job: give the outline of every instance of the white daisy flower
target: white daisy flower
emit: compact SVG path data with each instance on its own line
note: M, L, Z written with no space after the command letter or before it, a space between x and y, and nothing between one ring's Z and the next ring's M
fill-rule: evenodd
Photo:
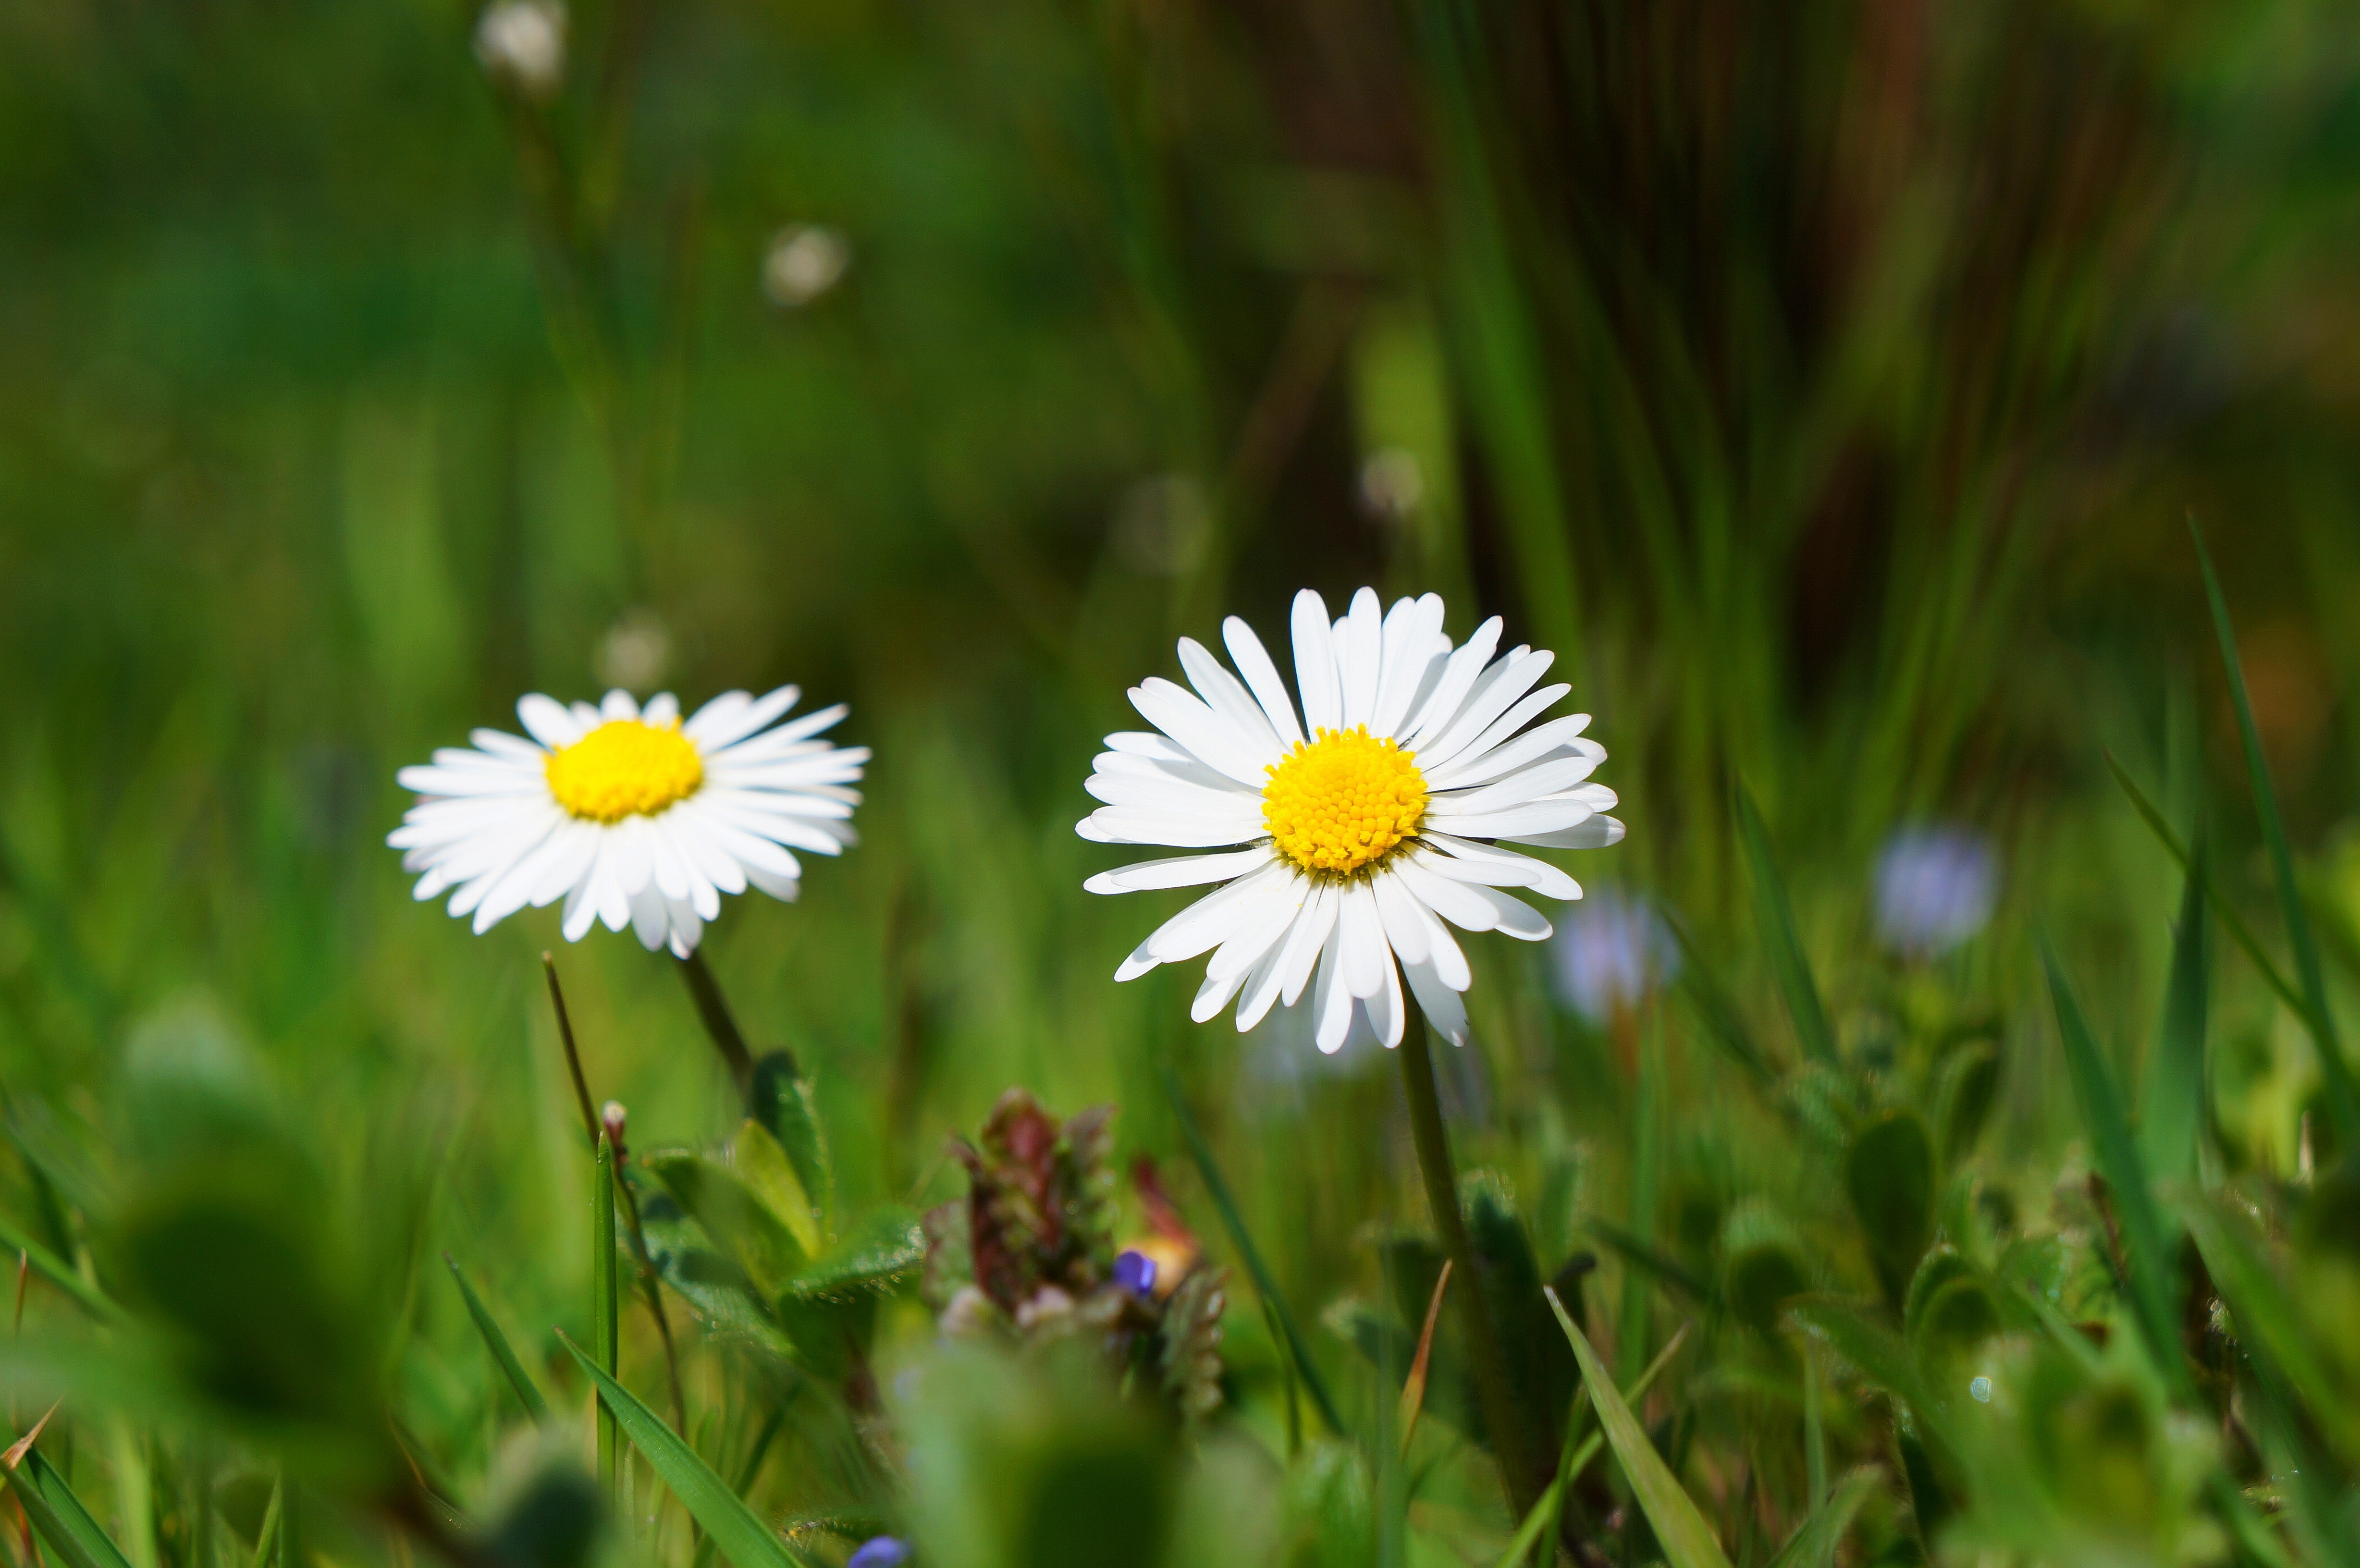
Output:
M1587 713L1524 727L1570 690L1562 684L1535 689L1555 656L1520 646L1493 659L1502 623L1494 616L1455 650L1444 633L1441 598L1402 599L1382 615L1376 593L1364 587L1332 624L1318 593L1298 593L1291 620L1301 715L1253 630L1233 616L1222 627L1237 675L1192 638L1179 641L1179 661L1196 692L1153 677L1129 695L1156 731L1112 734L1087 787L1104 805L1077 825L1081 836L1099 842L1227 851L1141 863L1090 877L1085 887L1098 894L1223 883L1153 933L1117 970L1118 981L1212 952L1192 1016L1206 1022L1237 998L1237 1028L1249 1030L1278 1002L1292 1007L1309 986L1319 1049L1331 1054L1344 1044L1358 1006L1386 1047L1399 1044L1404 1026L1402 975L1436 1029L1464 1045L1470 967L1445 923L1538 942L1552 934L1547 920L1503 888L1523 887L1562 900L1580 898L1580 887L1559 868L1498 845L1501 840L1557 848L1602 847L1623 838L1613 791L1586 780L1606 753L1581 735Z
M642 708L626 691L610 691L599 706L528 694L517 706L530 740L486 728L472 732L475 749L441 748L431 765L401 768L398 781L422 797L388 840L419 878L413 896L424 901L451 889L450 914L472 917L477 934L525 906L543 907L563 897L563 936L576 942L599 920L617 932L629 923L650 952L665 945L685 959L719 909L720 897L753 887L785 901L797 898L801 870L794 849L833 855L858 841L849 822L869 748L839 748L815 737L847 716L841 703L779 724L801 694L791 685L757 699L741 690L717 696L683 723L672 694L658 694Z

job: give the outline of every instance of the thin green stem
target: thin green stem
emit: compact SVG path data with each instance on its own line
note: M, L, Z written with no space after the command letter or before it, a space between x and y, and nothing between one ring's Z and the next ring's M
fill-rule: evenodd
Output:
M755 1064L739 1029L700 947L680 961L680 967L704 1026L726 1062L741 1096L750 1094Z
M597 1144L597 1165L592 1198L592 1352L601 1368L612 1376L617 1372L619 1345L615 1235L613 1149L602 1133ZM602 1396L597 1402L596 1449L598 1479L610 1505L619 1497L617 1469L619 1435L617 1419Z
M1435 1222L1461 1287L1457 1293L1484 1420L1515 1518L1528 1513L1551 1479L1546 1461L1536 1463L1511 1387L1486 1298L1485 1284L1466 1228L1459 1199L1457 1175L1441 1115L1426 1019L1414 999L1404 996L1408 1014L1399 1054L1416 1156Z

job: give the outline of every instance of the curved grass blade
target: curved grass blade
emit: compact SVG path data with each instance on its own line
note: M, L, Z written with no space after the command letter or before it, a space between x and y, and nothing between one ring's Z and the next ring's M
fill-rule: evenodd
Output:
M2099 1171L2109 1183L2123 1232L2133 1308L2157 1368L2176 1394L2190 1392L2188 1375L2177 1332L2169 1281L2171 1255L2166 1251L2166 1233L2135 1138L2110 1069L2099 1052L2078 1002L2052 949L2044 939L2038 946L2056 1009L2063 1048Z
M104 1532L61 1476L36 1449L28 1449L16 1464L0 1469L35 1529L71 1568L131 1568L130 1561Z
M1683 920L1666 910L1665 919L1682 953L1680 985L1709 1037L1763 1084L1774 1083L1777 1075L1754 1041L1739 1011Z
M1435 1284L1414 1359L1400 1396L1398 1422L1404 1453L1407 1453L1423 1406L1433 1342L1453 1263L1446 1259Z
M1865 1465L1848 1474L1772 1560L1769 1568L1809 1568L1833 1563L1835 1550L1861 1508L1878 1483L1880 1472Z
M744 1503L683 1439L560 1329L557 1337L594 1383L605 1407L612 1412L622 1432L712 1540L716 1550L738 1568L804 1568L801 1558Z
M1734 804L1741 847L1751 875L1756 917L1775 977L1804 1054L1811 1060L1832 1063L1836 1059L1833 1039L1821 1000L1799 941L1788 896L1773 860L1762 819L1753 797L1741 780L1734 789Z
M264 1515L256 1535L256 1549L251 1568L269 1568L279 1541L284 1480L283 1475L274 1478Z
M2208 876L2201 879L2209 903L2227 931L2282 1003L2311 1028L2310 1007L2287 980L2234 907ZM2140 816L2185 873L2193 869L2193 859L2156 807L2110 751L2104 758L2113 775Z
M1575 1353L1607 1442L1611 1443L1672 1568L1729 1568L1728 1561L1710 1528L1658 1454L1607 1375L1593 1350L1552 1289L1544 1290Z
M2209 959L2204 899L2206 846L2200 832L2186 878L2174 940L2163 1021L2155 1048L2148 1059L2140 1094L2140 1149L2154 1177L2182 1184L2194 1177L2199 1134L2203 1116Z
M1196 1165L1259 1292L1276 1314L1299 1376L1331 1432L1343 1436L1348 1431L1310 1356L1299 1326L1275 1285L1246 1227L1230 1192L1168 1065L1158 1066L1166 1094Z
M509 1343L450 1254L446 1252L443 1258L459 1288L475 1325L495 1360L529 1414L537 1422L546 1422L550 1413L545 1399L510 1347Z
M2318 945L2302 905L2268 765L2261 747L2228 612L2202 536L2191 519L2191 525L2249 772L2256 812L2272 868L2286 928L2326 1085L2328 1106L2342 1150L2360 1149L2360 1098L2327 1001Z
M598 1137L591 1209L592 1249L592 1346L603 1369L612 1376L619 1367L619 1324L613 1146L603 1129ZM596 1458L599 1481L611 1504L618 1496L618 1433L613 1408L602 1399L597 1408Z
M121 1323L126 1316L120 1307L57 1256L5 1218L0 1218L0 1249L20 1253L30 1266L93 1316L106 1323Z

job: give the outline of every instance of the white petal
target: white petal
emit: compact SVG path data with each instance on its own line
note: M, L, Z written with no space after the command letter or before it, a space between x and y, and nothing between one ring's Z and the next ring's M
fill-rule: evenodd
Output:
M1284 752L1265 713L1244 685L1207 649L1192 638L1183 637L1178 642L1178 655L1190 684L1215 713L1223 718L1254 748L1264 766L1278 762Z
M1371 887L1385 937L1393 952L1404 963L1426 962L1432 949L1428 931L1431 916L1396 877L1382 874L1371 879Z
M1352 1012L1352 997L1340 977L1341 940L1331 940L1324 946L1314 988L1315 1042L1321 1052L1332 1055L1342 1047L1349 1033Z
M1085 891L1107 894L1209 884L1243 875L1272 860L1272 852L1265 846L1221 855L1182 856L1142 862L1098 874L1084 883Z
M729 713L708 720L711 704L683 728L684 733L705 753L718 752L766 727L790 711L801 694L798 687L787 685Z
M1250 1031L1265 1017L1279 996L1284 978L1284 963L1293 941L1294 928L1290 928L1285 939L1273 943L1241 984L1236 1022L1239 1033Z
M1525 724L1567 695L1572 690L1568 684L1557 683L1530 693L1497 718L1471 742L1448 754L1437 748L1433 755L1437 771L1446 771L1466 763L1473 763L1515 735Z
M635 721L639 718L639 707L628 691L618 688L608 691L600 705L600 716L606 722Z
M677 958L687 959L694 950L700 939L705 920L709 919L692 905L668 903L667 909L671 926L669 947Z
M1419 753L1438 768L1446 766L1481 735L1488 727L1537 683L1555 659L1549 650L1535 650L1510 659L1498 675L1480 686L1456 721Z
M563 911L562 934L568 942L579 942L595 922L596 909L595 900L590 897L589 880L586 875L568 894Z
M1366 882L1354 882L1345 887L1336 941L1340 945L1344 982L1354 998L1364 998L1373 994L1382 983L1382 967L1392 960L1372 890Z
M1398 735L1412 702L1436 664L1449 652L1448 640L1441 634L1445 607L1439 594L1429 593L1416 600L1404 598L1385 616L1382 674L1378 697L1370 721L1372 734L1382 736Z
M1549 721L1503 744L1478 744L1464 750L1446 765L1423 769L1429 789L1441 790L1470 788L1541 759L1560 749L1590 757L1594 764L1605 760L1604 747L1579 738L1579 733L1590 721L1590 714L1579 713Z
M1284 746L1289 747L1305 738L1296 713L1269 654L1247 623L1235 615L1223 621L1224 640L1240 672L1263 711L1266 719Z
M1231 934L1242 912L1262 889L1272 886L1284 872L1275 864L1235 880L1196 901L1167 921L1143 941L1118 972L1118 979L1131 979L1161 963L1181 962L1207 952Z
M1434 796L1427 810L1445 827L1452 817L1479 816L1535 803L1564 792L1584 780L1595 767L1587 757L1572 757L1544 762L1468 793Z
M1301 590L1294 603L1291 618L1297 685L1307 732L1314 735L1321 728L1342 728L1343 704L1332 637L1324 601L1314 590Z
M1217 976L1208 972L1192 1001L1190 1014L1192 1020L1201 1024L1208 1021L1224 1008L1246 978L1241 971L1226 976Z
M1250 820L1241 816L1166 812L1136 808L1108 807L1096 811L1076 826L1079 835L1096 842L1158 845L1178 848L1212 848L1247 843L1268 833L1258 814Z
M1316 964L1329 945L1341 905L1336 884L1323 882L1318 887L1313 902L1298 919L1284 947L1280 966L1281 994L1284 1003L1290 1007L1297 1002Z
M1457 989L1446 984L1431 964L1404 965L1405 976L1431 1027L1455 1046L1466 1046L1470 1035L1464 1004Z
M519 700L518 715L529 733L544 746L553 750L574 744L584 734L584 727L574 714L552 698L540 693L530 693Z
M664 727L679 720L679 704L673 693L666 691L658 693L646 704L640 714L641 722L651 727Z
M630 922L642 945L652 953L665 945L670 931L669 918L663 896L653 885L649 885L630 899Z
M1456 718L1459 707L1487 665L1502 634L1503 622L1496 615L1481 624L1469 640L1450 656L1439 682L1425 702L1415 710L1407 723L1408 740L1404 743L1415 750L1429 735L1437 735Z
M1455 879L1503 887L1524 887L1553 898L1572 899L1580 897L1579 886L1564 871L1545 862L1493 845L1461 839L1429 828L1419 835L1425 843L1447 854L1426 861L1427 867Z
M1429 909L1461 929L1477 931L1492 930L1500 919L1497 909L1473 886L1452 879L1426 867L1424 855L1415 852L1391 862L1389 873L1402 878L1411 892Z
M586 702L575 701L568 705L568 711L585 735L602 726L605 721L598 707Z
M1439 817L1437 824L1453 834L1471 838L1513 839L1535 843L1546 843L1546 836L1575 827L1596 813L1586 800L1564 797L1554 797L1498 811L1473 815Z
M1247 786L1258 789L1268 780L1267 759L1251 739L1187 690L1159 677L1151 677L1128 693L1142 716L1210 768Z
M1104 744L1114 752L1174 763L1201 766L1192 755L1164 735L1150 732L1117 732L1104 736Z
M716 695L700 707L683 724L683 733L693 741L702 742L706 732L718 733L728 725L734 717L753 702L751 694L742 690L732 690Z
M486 753L530 762L536 766L545 766L546 749L531 741L499 731L479 727L470 732L470 743Z
M1341 686L1344 727L1369 724L1373 715L1382 671L1382 610L1374 590L1364 586L1356 592L1336 638L1336 652Z
M1093 772L1179 781L1224 794L1259 801L1262 793L1207 767L1172 746L1175 757L1168 759L1131 752L1110 750L1098 754L1093 760Z
M1094 773L1085 783L1087 792L1108 805L1183 812L1227 820L1230 818L1259 822L1263 818L1259 796L1232 787L1218 790L1185 781L1161 771Z
M1389 1050L1399 1046L1404 1037L1405 1019L1398 973L1393 955L1389 952L1383 963L1383 984L1365 1002L1371 1027L1382 1045Z
M1286 935L1317 887L1308 878L1297 876L1279 878L1240 914L1237 927L1217 950L1208 964L1208 973L1228 976L1244 975Z
M767 867L748 864L743 868L748 886L780 901L792 903L799 898L800 885L798 877L791 875L782 875Z
M1497 931L1522 941L1542 941L1552 935L1552 925L1538 910L1502 890L1488 887L1475 887L1471 890L1493 905L1498 912Z
M396 772L399 786L421 795L445 799L500 796L548 795L546 778L542 769L509 764L476 767L441 764L405 766Z
M1544 847L1583 849L1604 847L1621 842L1625 834L1624 824L1615 818L1595 815L1570 827L1543 833L1517 833L1510 835L1519 842Z

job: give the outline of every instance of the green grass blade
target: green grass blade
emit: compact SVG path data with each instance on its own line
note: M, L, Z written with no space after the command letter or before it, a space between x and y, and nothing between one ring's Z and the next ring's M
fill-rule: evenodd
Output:
M1274 1310L1302 1381L1332 1432L1341 1435L1348 1431L1311 1357L1300 1327L1277 1289L1248 1230L1228 1186L1168 1065L1158 1068L1166 1094L1200 1175L1260 1294Z
M1772 1560L1769 1568L1807 1568L1833 1562L1835 1550L1863 1504L1880 1483L1880 1472L1869 1466L1851 1471Z
M557 1336L593 1382L605 1407L612 1411L622 1432L712 1540L718 1552L740 1568L803 1568L800 1559L724 1482L682 1438L560 1330Z
M2258 821L2271 864L2278 898L2326 1086L2328 1107L2343 1151L2360 1149L2360 1092L2356 1092L2326 996L2318 946L2302 902L2269 769L2259 741L2228 612L2202 536L2191 523L2251 781Z
M1679 1485L1607 1376L1595 1353L1552 1289L1546 1293L1574 1351L1603 1431L1657 1537L1670 1568L1729 1568L1728 1561L1706 1520Z
M2206 850L2200 833L2185 882L2173 946L2163 1022L2155 1048L2148 1058L2140 1096L2140 1150L2152 1175L2168 1181L2184 1183L2194 1178L2206 1083L2205 1044L2208 1005L2208 950L2203 887Z
M1833 1040L1821 999L1797 935L1790 902L1774 862L1759 811L1749 790L1740 780L1733 794L1741 849L1751 875L1757 921L1773 969L1802 1050L1808 1058L1828 1063L1837 1060Z
M545 1399L513 1351L508 1341L456 1263L446 1251L443 1257L481 1338L530 1417L538 1423L549 1420L549 1410Z
M618 1332L619 1324L612 1144L602 1130L598 1138L591 1214L592 1272L592 1346L600 1365L610 1377L618 1370ZM599 1480L611 1504L617 1496L618 1431L613 1409L602 1399L597 1410L596 1456Z
M1778 1075L1759 1050L1738 1008L1683 921L1666 911L1666 920L1682 952L1679 985L1709 1038L1763 1084L1773 1083Z
M1519 1568L1536 1543L1553 1534L1561 1522L1564 1499L1570 1486L1604 1445L1603 1434L1592 1432L1577 1446L1572 1442L1576 1420L1587 1397L1587 1387L1578 1388L1567 1426L1568 1436L1557 1476L1527 1514L1511 1543L1499 1559L1495 1568ZM1622 1392L1625 1404L1641 1398L1678 1352L1688 1336L1686 1325L1670 1339L1642 1375Z
M274 1479L261 1524L257 1530L252 1568L269 1568L277 1541L281 1511L284 1478L282 1475Z
M2177 1394L2188 1393L2188 1376L2176 1329L2169 1281L2172 1254L2167 1251L2167 1236L2121 1096L2053 951L2043 940L2039 952L2052 994L2069 1070L2091 1138L2095 1164L2109 1184L2127 1255L2125 1264L2134 1310L2158 1370Z
M15 1469L0 1468L35 1529L70 1568L132 1568L128 1557L116 1547L60 1475L36 1449L29 1449Z
M0 1249L24 1255L31 1269L56 1286L93 1316L105 1323L120 1323L126 1315L120 1307L56 1255L7 1220L0 1217Z
M2216 917L2283 1004L2311 1028L2310 1007L2279 970L2236 910L2207 876L2202 879L2205 893ZM2185 873L2191 871L2194 864L2191 852L2182 845L2159 811L2110 752L2104 757L2115 779L2144 821Z

